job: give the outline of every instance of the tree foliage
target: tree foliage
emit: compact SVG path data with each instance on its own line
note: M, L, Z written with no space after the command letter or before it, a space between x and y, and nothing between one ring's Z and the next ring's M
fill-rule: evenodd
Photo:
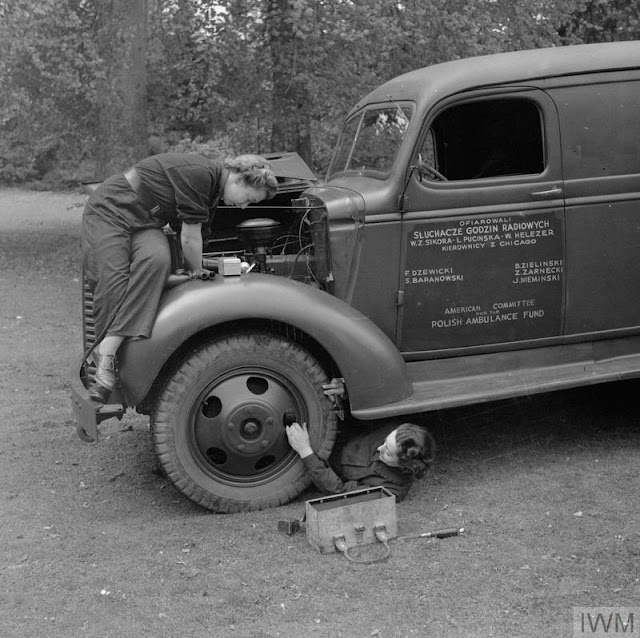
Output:
M123 110L122 139L148 135L151 153L174 148L218 155L249 151L298 150L319 173L325 169L342 120L353 104L381 82L410 70L446 60L501 51L589 42L640 38L640 0L215 0L138 0L146 5L146 83L146 104ZM124 161L122 148L104 141L104 121L110 98L135 89L118 70L127 66L131 52L113 56L105 45L103 12L112 10L116 24L127 9L125 0L0 0L0 182L22 181L50 174L71 180L97 175L96 159L106 165ZM141 153L141 142L131 145L133 155Z
M570 16L560 30L563 37L569 41L577 41L586 43L607 42L640 39L640 0L589 0L579 4L578 9Z
M90 149L90 122L94 112L94 95L97 70L95 44L87 35L93 16L79 0L9 0L0 3L0 152L0 181L19 181L43 175L60 161L65 163L84 156Z

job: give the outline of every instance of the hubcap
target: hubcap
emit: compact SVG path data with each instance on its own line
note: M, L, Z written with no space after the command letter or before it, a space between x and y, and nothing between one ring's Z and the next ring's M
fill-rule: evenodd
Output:
M291 466L297 460L288 443L284 427L291 417L299 421L307 420L304 401L295 387L287 378L273 371L256 368L233 371L214 381L200 396L194 407L191 417L191 443L199 463L209 473L220 479L235 483L254 483L267 479Z

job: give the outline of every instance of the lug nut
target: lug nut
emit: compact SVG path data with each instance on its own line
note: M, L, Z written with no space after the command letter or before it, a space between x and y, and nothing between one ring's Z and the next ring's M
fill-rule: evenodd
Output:
M257 423L253 421L249 421L244 425L243 429L244 433L248 436L254 436L258 433L259 427Z

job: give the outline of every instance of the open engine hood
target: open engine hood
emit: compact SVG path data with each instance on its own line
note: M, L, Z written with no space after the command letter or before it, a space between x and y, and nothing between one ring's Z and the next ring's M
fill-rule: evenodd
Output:
M300 156L295 152L286 152L278 153L275 152L271 153L261 154L269 163L276 176L285 182L292 181L302 181L316 183L318 179L313 172Z

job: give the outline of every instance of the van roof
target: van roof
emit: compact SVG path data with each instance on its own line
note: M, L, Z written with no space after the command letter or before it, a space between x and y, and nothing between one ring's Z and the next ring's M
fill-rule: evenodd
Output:
M383 84L357 103L352 112L360 108L367 103L393 100L414 100L419 104L435 97L442 98L458 92L479 87L529 81L542 78L565 76L576 74L632 68L640 68L640 40L610 43L564 46L503 53L466 58L425 67L399 76Z

